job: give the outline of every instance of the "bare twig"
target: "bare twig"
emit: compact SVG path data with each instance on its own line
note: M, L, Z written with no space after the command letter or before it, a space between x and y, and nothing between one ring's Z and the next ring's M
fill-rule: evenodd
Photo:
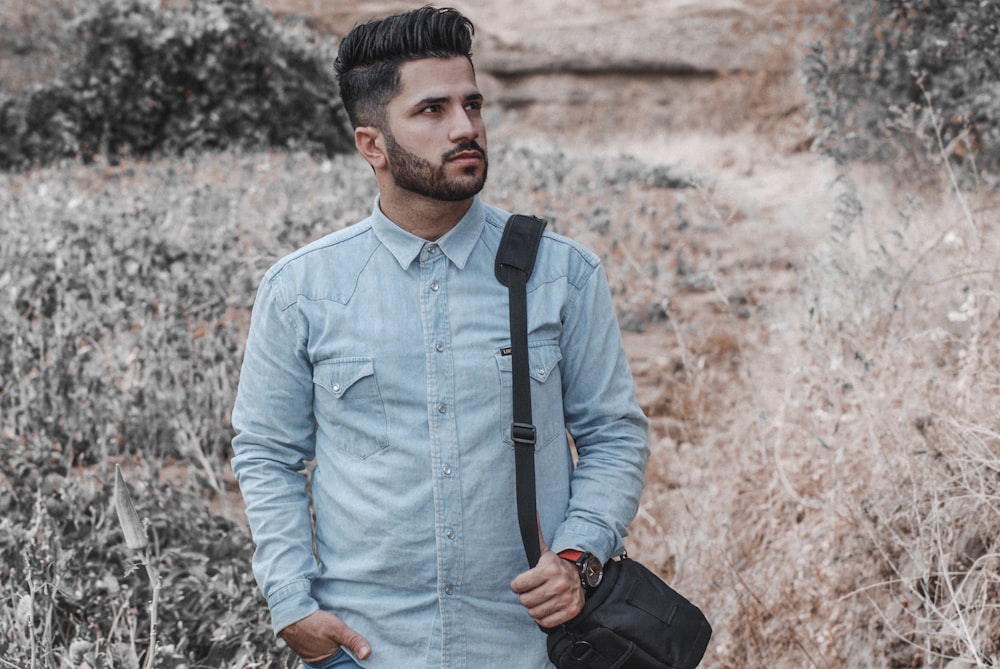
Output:
M916 82L926 100L936 141L940 152L954 193L963 211L965 218L976 238L977 242L981 240L973 217L959 186L940 132L940 124L929 93L924 86L922 77L917 77Z

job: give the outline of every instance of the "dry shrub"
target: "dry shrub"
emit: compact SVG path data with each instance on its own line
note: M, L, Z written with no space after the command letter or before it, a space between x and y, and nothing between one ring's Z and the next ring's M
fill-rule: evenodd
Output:
M0 608L0 657L12 666L138 667L146 641L148 588L136 575L111 512L110 486L114 463L130 464L138 513L148 518L162 581L157 666L286 666L289 652L276 647L265 604L250 573L251 540L243 522L221 514L209 499L235 484L225 473L231 430L229 418L254 289L265 267L277 257L371 205L370 177L347 161L319 163L302 155L236 153L195 155L184 161L124 162L118 166L66 164L19 175L0 175L4 241L0 248L0 544L0 601L11 604Z
M1000 443L995 399L1000 381L1000 300L996 288L1000 246L995 223L1000 195L989 190L959 191L950 179L920 175L919 184L935 184L933 189L902 188L879 168L852 165L830 187L831 214L826 221L797 221L809 243L795 242L792 228L772 230L787 243L756 265L690 231L709 228L713 219L699 216L687 232L671 229L672 251L683 247L691 275L706 278L699 293L673 270L667 333L659 349L635 357L641 400L651 416L653 448L642 505L629 542L630 552L653 565L708 612L716 631L705 666L854 669L995 666L1000 628L997 611L1000 521ZM704 195L716 204L728 244L762 246L760 224L724 212L735 196L721 187Z
M768 653L785 659L798 654L803 667L943 667L955 659L977 667L993 666L1000 623L996 610L1000 479L1000 448L994 399L1000 376L996 277L997 239L989 212L996 211L996 193L972 194L980 209L963 207L956 193L922 200L905 193L893 199L866 170L862 178L844 182L829 244L813 254L803 289L805 316L790 329L801 333L796 346L789 345L778 387L759 394L761 450L766 463L758 474L771 485L743 496L768 506L762 512L785 520L766 531L753 533L754 513L742 520L737 541L739 559L756 560L757 569L740 569L737 626L728 660L734 666L793 666L768 661ZM778 575L777 580L761 576L761 570Z
M994 2L941 3L935 0L907 0L903 2L879 2L875 0L845 0L834 5L816 21L824 31L805 58L804 77L810 101L810 114L817 131L816 143L825 151L842 159L878 159L906 174L942 154L972 180L985 177L996 183L1000 144L997 122L1000 109L996 92L1000 75L994 66L1000 47L1000 5ZM937 113L942 122L928 123L928 115Z
M831 343L832 354L856 352L850 381L859 397L853 409L861 416L851 437L866 446L873 464L865 485L848 496L853 518L877 550L880 568L857 593L872 602L887 635L902 641L893 656L928 667L943 666L956 659L977 667L994 666L1000 621L996 611L1000 477L1000 450L994 397L1000 380L996 278L997 239L991 213L996 211L996 193L977 193L971 198L979 210L961 208L955 201L923 202L903 224L872 232L878 246L869 248L885 261L869 264L866 302L882 299L883 309L854 304L854 319L840 318L847 325Z
M79 15L59 34L51 35L61 67L57 78L36 83L9 96L0 91L0 169L18 170L73 157L88 162L103 154L113 161L123 155L146 155L222 148L230 146L295 148L329 156L352 148L333 71L328 67L333 57L331 42L303 27L276 21L270 12L247 0L195 0L176 8L143 0L93 0L78 7ZM2 15L32 14L32 9L17 3ZM0 31L1 51L6 31Z

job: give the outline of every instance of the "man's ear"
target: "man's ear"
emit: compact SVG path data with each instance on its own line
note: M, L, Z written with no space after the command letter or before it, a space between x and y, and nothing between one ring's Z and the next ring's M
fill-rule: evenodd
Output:
M360 126L355 128L354 133L356 147L363 157L373 168L378 169L386 166L387 162L384 140L380 129L375 126Z

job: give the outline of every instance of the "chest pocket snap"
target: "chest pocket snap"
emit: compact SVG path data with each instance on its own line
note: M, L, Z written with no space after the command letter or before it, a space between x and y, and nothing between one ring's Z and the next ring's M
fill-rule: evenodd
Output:
M313 369L313 382L317 389L314 395L314 411L317 422L317 448L321 448L327 443L358 457L365 458L388 446L388 431L385 407L379 388L375 371L375 362L373 357L342 357L324 360L316 363Z

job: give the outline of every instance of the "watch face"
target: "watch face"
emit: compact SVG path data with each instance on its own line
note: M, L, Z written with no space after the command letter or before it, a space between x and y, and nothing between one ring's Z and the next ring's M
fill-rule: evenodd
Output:
M594 588L598 586L602 579L603 573L603 568L598 558L592 556L588 556L581 566L581 577L586 586L590 588Z

